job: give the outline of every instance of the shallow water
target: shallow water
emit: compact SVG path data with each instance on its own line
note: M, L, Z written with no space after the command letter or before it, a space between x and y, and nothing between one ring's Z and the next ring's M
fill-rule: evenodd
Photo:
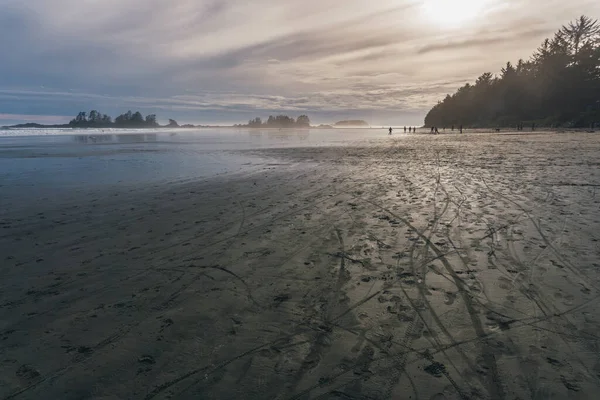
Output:
M0 131L0 185L3 195L13 199L34 194L60 192L118 185L135 186L182 180L207 178L226 173L250 170L268 162L256 156L239 154L239 150L277 148L325 146L343 146L367 139L390 137L382 129L291 130L221 129L132 130L85 130L55 129L39 130L29 129Z

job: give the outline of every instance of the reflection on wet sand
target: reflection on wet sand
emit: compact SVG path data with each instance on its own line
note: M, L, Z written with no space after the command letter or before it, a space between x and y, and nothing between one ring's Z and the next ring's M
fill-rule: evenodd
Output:
M114 140L113 135L107 135L104 134L100 135L77 135L73 136L73 140L78 143L84 143L111 142Z
M254 138L262 138L265 134L268 139L283 140L287 141L302 140L308 140L310 136L310 129L281 129L277 130L271 129L262 130L258 129L248 130L249 137Z
M132 143L155 142L157 141L158 135L154 133L144 134L133 133L129 134L121 134L113 135L109 134L89 135L76 135L72 136L74 141L78 143L112 143L110 142L119 143Z
M120 135L116 135L118 142L123 143L130 143L151 142L156 142L157 138L157 134L122 134Z

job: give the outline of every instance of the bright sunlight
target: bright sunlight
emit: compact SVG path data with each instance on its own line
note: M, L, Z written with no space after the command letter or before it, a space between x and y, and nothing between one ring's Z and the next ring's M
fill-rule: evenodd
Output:
M439 24L443 27L456 27L473 22L479 17L486 14L492 2L491 0L458 0L454 1L444 0L425 0L422 6L423 11L427 20L434 23Z

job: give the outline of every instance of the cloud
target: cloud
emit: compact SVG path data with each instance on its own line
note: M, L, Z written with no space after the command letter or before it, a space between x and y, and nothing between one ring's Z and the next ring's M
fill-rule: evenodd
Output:
M0 121L21 121L25 120L36 123L45 124L60 124L65 122L69 117L65 116L47 115L41 115L19 114L6 114L0 113Z
M163 111L177 117L223 118L227 113L232 122L253 113L309 111L323 115L340 115L349 111L403 116L423 115L437 100L486 71L496 71L507 61L528 57L544 37L580 14L598 15L600 4L589 0L547 1L488 0L493 4L481 20L475 19L457 27L451 27L442 20L430 21L422 14L421 0L382 0L367 4L362 0L289 0L284 2L227 0L108 0L83 2L79 0L0 0L0 50L4 56L0 68L0 111L16 115L71 115L82 109L96 108L113 113L136 107L149 112Z
M418 50L418 54L424 54L436 51L454 51L467 48L481 47L515 41L520 38L540 37L543 35L548 35L550 32L546 29L531 29L520 32L512 32L506 35L497 35L490 37L470 38L470 39L455 41L450 41L443 43L437 43L428 45L423 47Z

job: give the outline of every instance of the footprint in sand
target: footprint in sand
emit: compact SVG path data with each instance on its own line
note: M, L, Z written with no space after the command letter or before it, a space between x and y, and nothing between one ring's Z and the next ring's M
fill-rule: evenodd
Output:
M20 366L18 370L16 372L17 377L21 380L29 384L38 379L41 375L39 371L30 365L26 364Z
M441 393L437 393L430 397L430 400L446 400L448 399L445 395Z
M447 305L451 305L455 302L457 295L456 293L449 292L445 292L444 297L444 303Z
M446 369L444 364L437 362L433 362L433 363L429 365L424 368L425 372L426 372L435 377L441 377L446 373Z
M498 287L505 290L509 290L513 289L514 285L513 285L512 281L507 278L503 277L500 277L498 280Z

